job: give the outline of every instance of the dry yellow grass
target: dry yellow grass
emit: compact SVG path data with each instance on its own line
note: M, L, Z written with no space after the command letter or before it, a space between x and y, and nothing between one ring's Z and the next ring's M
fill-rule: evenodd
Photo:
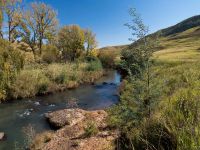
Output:
M172 36L170 36L166 38L162 38L161 37L160 42L162 49L162 50L155 52L153 56L154 59L165 61L178 61L189 62L200 61L200 39L199 32L200 28L199 27L197 28L190 29L182 33Z

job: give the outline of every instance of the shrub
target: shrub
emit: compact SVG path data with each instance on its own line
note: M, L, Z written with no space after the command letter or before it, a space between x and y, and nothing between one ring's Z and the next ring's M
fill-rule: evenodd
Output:
M49 64L54 62L58 62L60 60L59 55L59 50L57 49L58 48L52 45L48 45L44 47L43 53L42 57L43 61Z
M93 60L89 61L87 66L86 67L86 71L97 71L102 70L102 65L99 59L95 58L95 60Z
M101 51L98 56L98 57L102 63L103 67L106 68L111 68L115 67L116 63L115 65L116 55L113 54L112 51Z
M65 70L63 66L65 65L59 64L51 64L49 65L48 65L45 71L46 76L52 80L54 81L54 79L55 81L57 77Z
M60 74L55 78L55 82L59 84L63 84L67 82L68 80L68 78L65 72L61 72L61 74Z
M48 78L43 74L41 70L37 69L37 70L32 69L34 70L24 70L20 72L17 76L15 81L12 85L10 90L11 92L11 96L15 98L19 98L32 97L38 94L45 94L43 93L47 92L48 86L50 82Z
M5 99L7 97L6 93L7 95L9 87L10 86L15 78L16 73L20 71L24 66L24 55L18 49L13 47L10 43L5 41L1 39L0 42L1 47L0 48L0 101Z

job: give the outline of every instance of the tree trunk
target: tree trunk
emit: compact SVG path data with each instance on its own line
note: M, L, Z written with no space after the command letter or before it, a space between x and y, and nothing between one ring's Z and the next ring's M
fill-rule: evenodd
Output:
M9 22L8 31L8 39L10 43L11 41L11 22Z
M40 38L39 43L39 51L41 57L42 51L42 38Z

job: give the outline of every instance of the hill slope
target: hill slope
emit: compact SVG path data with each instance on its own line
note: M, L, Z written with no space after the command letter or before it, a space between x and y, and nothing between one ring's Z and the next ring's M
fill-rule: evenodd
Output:
M168 36L174 34L180 33L192 28L200 26L200 15L196 16L194 16L183 21L173 26L166 28L167 29L162 29L161 31L163 35L164 36Z
M128 45L122 45L118 46L111 46L105 47L98 49L101 51L107 51L112 52L116 54L117 53L118 55L121 51L122 50L128 47Z
M160 42L161 48L159 51L155 52L154 57L158 58L156 59L161 59L167 61L194 61L200 59L200 27L196 27L192 28L180 33L171 35L166 37L161 37Z
M200 58L200 15L196 16L194 16L183 21L173 26L161 30L155 33L161 32L160 43L160 50L153 55L158 59L170 60L177 61L175 60L189 61L193 61ZM99 50L108 51L109 51L113 53L118 54L124 49L128 47L130 45L125 45L121 46L115 46L105 47Z

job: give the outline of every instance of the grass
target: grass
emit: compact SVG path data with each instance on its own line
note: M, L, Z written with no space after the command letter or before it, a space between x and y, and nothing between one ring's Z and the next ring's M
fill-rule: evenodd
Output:
M200 85L200 49L199 51L200 43L200 37L196 37L196 33L200 28L194 28L170 37L161 38L161 50L154 53L152 60L153 60L153 64L151 68L150 76L151 118L145 117L146 110L143 99L145 95L146 87L146 73L144 72L143 77L138 80L132 80L128 79L124 81L123 87L120 98L121 99L121 103L110 110L110 116L109 121L111 127L117 127L122 131L121 142L122 149L141 149L139 150L147 149L154 150L158 149L191 150L198 150L200 143L200 91L199 93Z
M48 64L32 64L27 66L17 74L15 79L12 83L9 88L9 93L6 98L18 99L19 98L33 97L37 95L42 95L55 92L58 91L62 91L66 89L70 89L78 87L80 84L87 83L92 83L101 76L102 76L103 72L101 64L99 61L92 61L92 62L70 63L59 64L57 63L46 65Z
M90 138L88 137L94 136L98 134L99 130L96 125L96 124L92 122L88 122L87 125L84 130L84 135L82 135L86 138Z
M181 33L174 36L172 36L161 38L160 43L162 50L158 51L154 54L154 59L171 62L171 61L186 62L194 62L199 60L200 56L200 38L197 33L198 30L198 33L200 29L198 26L197 28L193 28L184 32Z

